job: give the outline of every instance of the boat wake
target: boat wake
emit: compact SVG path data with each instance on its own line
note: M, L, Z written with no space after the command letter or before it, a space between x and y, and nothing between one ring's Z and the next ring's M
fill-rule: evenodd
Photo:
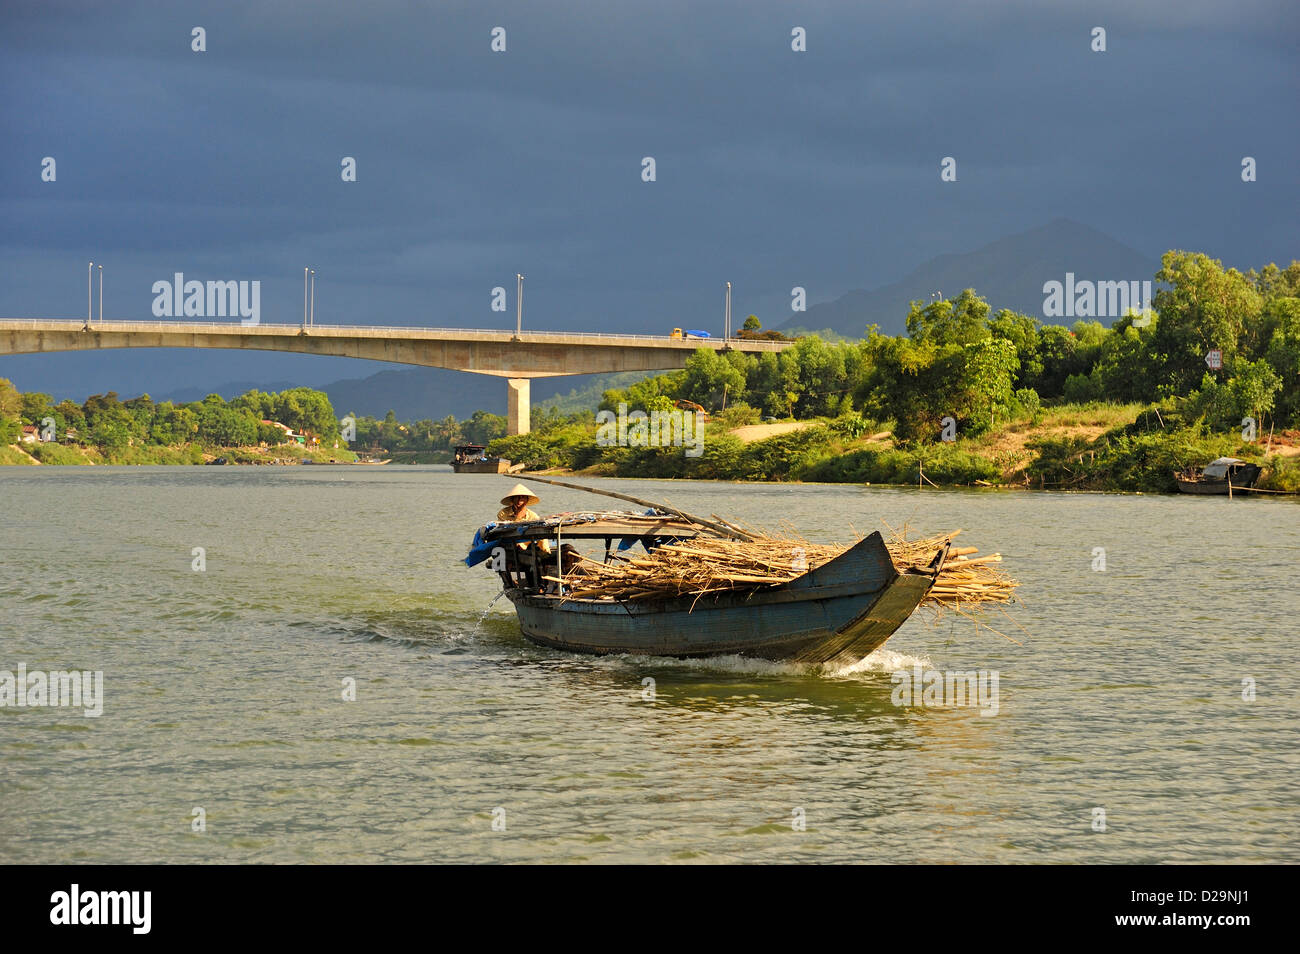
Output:
M638 670L678 670L746 675L792 676L852 680L920 665L928 668L931 664L928 656L916 656L881 648L853 665L836 667L821 664L775 661L737 655L726 655L683 659L668 657L633 655L615 655L596 657L585 657L589 663L608 668L634 668Z
M881 647L857 663L840 667L822 666L821 675L830 678L852 678L865 674L891 673L901 669L910 669L918 664L927 669L931 667L931 659L925 655L916 656L903 652L896 652L885 647Z

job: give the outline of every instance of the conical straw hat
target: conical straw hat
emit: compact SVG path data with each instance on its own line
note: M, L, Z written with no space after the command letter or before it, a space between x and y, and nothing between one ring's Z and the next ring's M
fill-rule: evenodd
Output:
M520 496L525 496L529 498L526 506L531 506L540 502L540 499L521 483L516 485L500 501L503 506L508 505L511 497Z

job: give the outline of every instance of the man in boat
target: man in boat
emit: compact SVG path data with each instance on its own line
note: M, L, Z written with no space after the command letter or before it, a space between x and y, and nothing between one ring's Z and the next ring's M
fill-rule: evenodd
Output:
M531 505L539 503L540 499L522 484L518 484L501 500L502 508L497 515L497 522L521 522L541 519L530 509ZM521 543L515 544L519 551L526 551L534 544L538 551L539 563L545 572L557 572L560 563L550 540L542 539L533 544ZM571 544L562 544L561 551L565 576L573 573L583 573L580 565L584 558Z
M502 508L497 515L497 521L506 523L532 521L540 519L536 513L530 509L531 505L539 503L540 499L521 483L515 485L507 495L501 499ZM537 545L541 552L549 555L553 549L549 540L537 540ZM530 544L520 542L517 546L520 551L529 549Z

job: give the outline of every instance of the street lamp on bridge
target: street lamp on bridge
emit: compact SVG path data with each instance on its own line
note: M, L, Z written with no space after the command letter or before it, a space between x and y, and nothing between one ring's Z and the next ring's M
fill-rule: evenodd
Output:
M724 315L724 341L728 341L730 337L731 319L731 299L732 283L728 281L726 284L726 293Z
M522 324L522 285L524 277L521 273L517 273L517 304L516 327L516 337L520 337Z

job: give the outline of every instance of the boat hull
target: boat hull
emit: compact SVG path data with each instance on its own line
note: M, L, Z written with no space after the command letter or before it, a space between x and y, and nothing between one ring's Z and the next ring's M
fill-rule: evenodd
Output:
M452 462L454 472L458 474L471 473L501 474L509 471L511 463L508 459L497 459L485 461Z
M933 586L933 574L896 571L878 532L823 566L781 586L744 593L731 592L657 601L628 601L566 600L509 589L524 636L537 643L559 649L594 654L620 653L680 657L734 655L841 666L856 663L883 644L915 610Z
M1202 480L1192 481L1177 479L1178 490L1183 493L1202 495L1228 495L1229 490L1227 481ZM1252 488L1248 485L1244 486L1234 483L1232 487L1233 494L1248 494Z
M1231 477L1231 489L1227 478L1206 477L1198 473L1185 472L1174 475L1178 490L1183 493L1202 495L1229 495L1230 489L1232 494L1248 494L1261 475L1262 470L1258 465L1239 463Z

